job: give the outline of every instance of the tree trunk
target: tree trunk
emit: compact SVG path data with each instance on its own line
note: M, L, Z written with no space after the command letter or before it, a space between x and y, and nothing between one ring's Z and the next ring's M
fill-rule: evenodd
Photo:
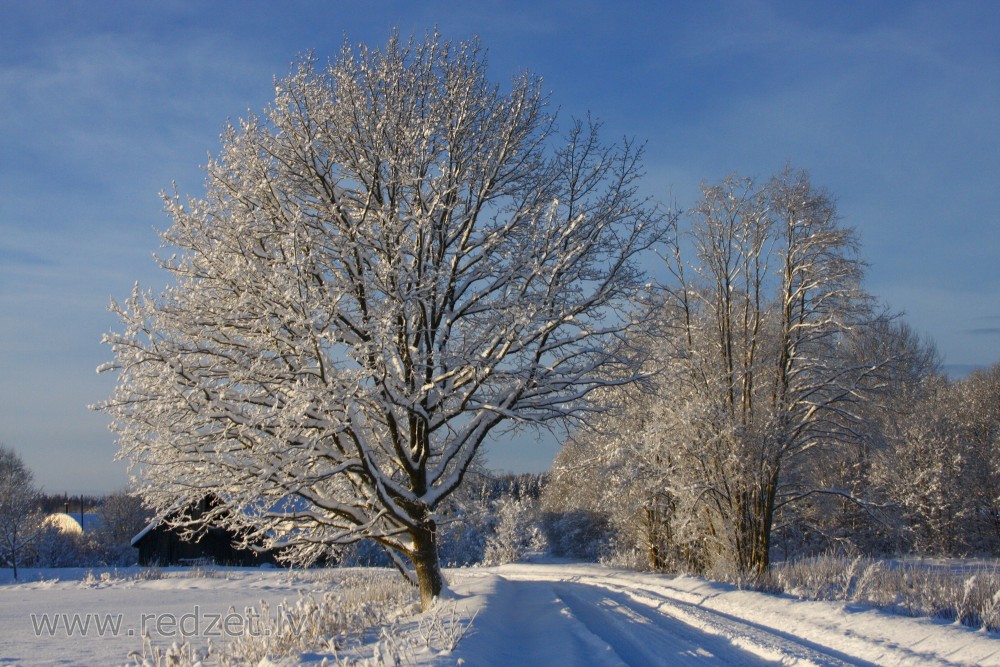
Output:
M441 572L438 551L436 541L436 526L432 520L411 531L414 546L413 557L413 563L416 572L422 610L427 611L433 603L434 598L439 596L443 587L443 577Z
M771 538L774 516L774 507L777 489L777 471L770 474L757 493L755 512L755 520L753 526L751 567L749 573L754 579L759 580L768 573L770 566L770 554Z
M737 508L738 523L736 527L735 554L736 568L739 576L759 580L769 571L771 535L773 525L775 497L777 488L777 475L773 474L757 488L742 492Z
M774 517L774 510L777 488L777 471L769 478L760 498L759 519L755 544L754 576L759 579L768 573L770 568L770 555L771 539Z
M658 514L655 507L647 507L644 508L646 523L649 564L653 571L662 571L665 567L665 560L662 548L664 540L660 528L660 524Z
M14 581L17 581L17 564L19 531L16 522L13 528L11 544L10 559L12 567L12 572Z

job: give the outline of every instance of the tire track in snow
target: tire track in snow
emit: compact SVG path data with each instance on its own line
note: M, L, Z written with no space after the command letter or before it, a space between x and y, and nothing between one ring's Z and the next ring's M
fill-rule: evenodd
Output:
M676 600L654 590L630 586L618 586L605 582L588 582L584 579L574 585L607 591L608 595L617 597L619 603L632 609L643 608L671 618L703 636L715 637L717 642L723 638L732 646L739 647L758 656L758 661L783 664L810 665L817 667L878 667L872 663L855 658L841 652L780 631L765 627L716 611L703 608L693 603Z
M488 585L477 585L477 593L487 595L487 602L478 612L470 632L443 664L476 667L516 666L521 667L569 667L574 665L600 667L621 667L625 665L609 646L577 620L553 591L551 582L510 580L498 575L490 575Z
M774 662L734 646L726 637L706 633L664 613L631 600L627 596L600 587L579 583L562 583L552 585L553 590L575 616L594 634L604 640L624 663L633 667L645 665L719 665L746 666L770 664Z
M598 586L582 583L513 579L493 574L477 593L486 595L486 604L479 610L471 630L447 660L447 664L459 664L469 667L506 665L550 667L636 667L670 665L714 665L751 666L772 664L776 662L734 645L728 637L705 632L682 621L630 599L626 595Z

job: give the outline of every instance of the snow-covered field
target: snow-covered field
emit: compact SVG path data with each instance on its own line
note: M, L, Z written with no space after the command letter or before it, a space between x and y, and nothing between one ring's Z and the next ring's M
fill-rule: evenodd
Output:
M231 607L241 610L265 600L275 605L305 588L282 570L199 569L169 568L150 578L137 568L109 571L69 568L19 571L20 583L10 583L10 570L0 570L0 617L0 665L106 665L125 664L129 653L142 647L142 632L166 638L164 644L191 634L194 642L203 643L210 638L221 639L226 628L207 626L225 621ZM241 616L230 620L231 630L238 633Z
M685 664L888 665L1000 665L1000 636L930 619L911 619L852 604L802 601L750 592L694 578L638 573L586 564L531 563L447 571L452 595L445 605L461 624L473 618L471 628L454 651L422 648L420 640L394 642L397 647L407 645L403 665L681 665ZM23 572L20 583L11 583L9 571L0 570L0 665L109 665L126 663L129 652L141 648L143 629L164 645L183 636L202 646L209 637L216 643L249 627L245 609L266 601L272 610L301 594L329 589L331 578L307 572L215 568L198 570L166 569L151 576L138 569L106 573L81 570L36 570ZM332 653L316 650L278 664L319 664L325 656L335 664ZM402 638L427 631L417 621L404 618L394 626ZM353 651L354 656L373 655L371 645Z

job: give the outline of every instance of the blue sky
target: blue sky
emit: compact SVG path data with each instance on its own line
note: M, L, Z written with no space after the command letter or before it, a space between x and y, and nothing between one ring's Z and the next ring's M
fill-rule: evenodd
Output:
M858 229L870 268L866 286L937 343L948 369L957 374L1000 361L1000 39L1000 4L984 2L542 2L154 2L60 2L0 0L0 440L20 452L47 492L101 492L124 486L126 476L104 416L85 407L108 396L115 378L94 373L110 356L99 337L116 324L106 309L111 298L126 298L134 281L156 288L166 280L151 258L160 245L154 229L169 226L157 194L175 181L182 193L199 194L207 155L217 149L224 122L263 108L273 96L272 82L305 50L332 57L345 39L382 46L393 28L419 36L436 25L448 40L479 35L489 53L490 75L501 84L524 68L540 74L563 118L591 113L605 122L606 137L632 136L647 142L645 191L682 207L694 204L700 182L718 180L731 172L765 177L789 164L806 169L835 195L846 223ZM495 467L519 471L546 469L556 445L530 439L494 449L489 459Z

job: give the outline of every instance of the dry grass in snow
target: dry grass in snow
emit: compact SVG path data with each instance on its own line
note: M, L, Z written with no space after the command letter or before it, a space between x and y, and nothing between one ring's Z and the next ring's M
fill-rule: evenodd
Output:
M954 621L970 627L1000 630L1000 570L994 565L953 566L929 563L821 556L774 566L768 579L762 587L773 592L782 592L806 599L850 601L878 607L913 616L926 616Z

